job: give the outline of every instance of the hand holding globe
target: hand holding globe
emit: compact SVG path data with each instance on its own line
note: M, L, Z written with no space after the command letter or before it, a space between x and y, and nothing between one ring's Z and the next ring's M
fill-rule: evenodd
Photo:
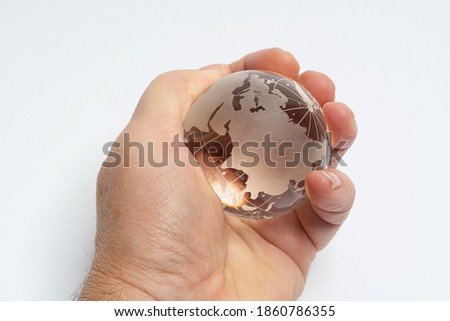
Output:
M100 168L97 184L97 224L96 251L91 269L79 299L97 300L295 300L302 293L311 263L317 252L327 245L346 218L353 203L355 190L350 178L335 168L311 171L305 175L304 188L309 197L281 216L268 220L250 220L224 214L223 205L215 193L202 168L191 165L185 167L171 166L163 167L137 166L137 155L132 153L130 167ZM356 137L356 125L353 114L345 104L334 102L335 86L328 77L318 72L304 72L299 75L299 64L292 55L279 49L267 49L248 55L229 65L213 65L197 70L173 71L157 77L146 89L129 123L115 141L122 144L125 132L144 144L149 141L160 143L170 141L176 133L181 136L190 129L183 122L193 102L213 84L228 75L246 70L265 70L299 82L316 100L321 109L328 128L334 134L330 145L334 152L342 154ZM253 115L264 112L267 98L260 89L250 89L260 103L255 102ZM218 133L227 133L220 121L209 125ZM179 155L188 160L192 153L186 148ZM242 105L248 98L243 90L235 96L245 96L239 101ZM298 122L294 129L299 136L303 126ZM249 200L256 200L257 196L250 187ZM242 181L241 189L251 185L251 181ZM290 177L295 180L296 188L302 189L297 177ZM314 131L302 133L311 140ZM281 190L281 186L273 186L273 193ZM288 178L279 173L282 182ZM124 153L120 146L115 152ZM252 127L249 123L245 128L251 131ZM287 111L279 111L288 117ZM286 100L281 94L279 99Z

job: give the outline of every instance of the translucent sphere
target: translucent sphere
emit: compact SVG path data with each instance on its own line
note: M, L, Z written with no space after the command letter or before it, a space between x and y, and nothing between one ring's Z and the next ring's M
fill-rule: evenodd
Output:
M310 170L324 168L326 164L327 148L326 124L320 106L310 93L295 81L270 72L251 70L233 73L218 80L193 103L183 124L186 144L203 170L211 186L221 201L226 212L241 217L255 219L271 218L287 213L298 205L306 198L305 179Z

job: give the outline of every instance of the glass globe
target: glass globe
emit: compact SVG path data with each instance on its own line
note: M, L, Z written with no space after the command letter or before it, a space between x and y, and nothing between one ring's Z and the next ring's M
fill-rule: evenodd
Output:
M320 106L307 90L295 81L271 72L250 70L233 73L218 80L193 103L183 123L186 145L202 168L212 188L220 199L226 212L243 218L258 219L273 218L287 213L299 205L306 198L305 179L310 170L325 168L326 164L327 150L327 128Z

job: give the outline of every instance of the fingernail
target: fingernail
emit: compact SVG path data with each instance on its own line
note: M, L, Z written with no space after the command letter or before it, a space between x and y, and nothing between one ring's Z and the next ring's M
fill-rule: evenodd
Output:
M322 171L320 172L332 183L331 190L335 190L339 188L342 184L342 182L338 175L337 175L331 171L326 171L328 172Z

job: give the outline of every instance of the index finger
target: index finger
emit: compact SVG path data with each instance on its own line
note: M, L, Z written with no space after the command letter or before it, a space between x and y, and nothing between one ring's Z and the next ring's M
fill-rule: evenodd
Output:
M300 66L298 62L292 54L279 48L270 48L254 52L246 55L240 59L228 65L230 66L231 72L235 72L245 70L262 70L275 72L293 79L297 78L300 68Z

